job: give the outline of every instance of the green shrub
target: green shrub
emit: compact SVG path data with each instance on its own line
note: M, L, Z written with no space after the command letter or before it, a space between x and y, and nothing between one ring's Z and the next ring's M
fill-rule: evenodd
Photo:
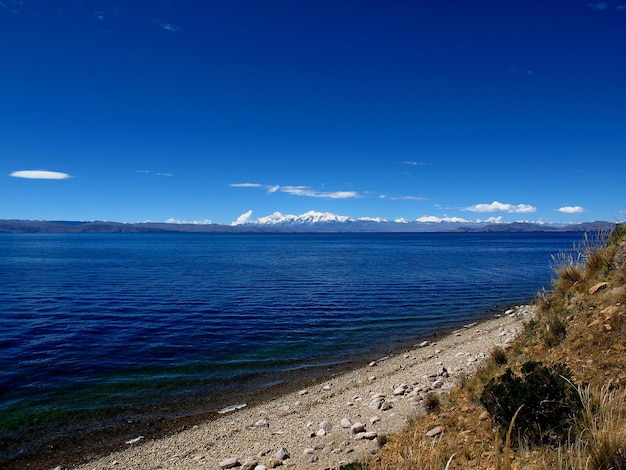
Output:
M339 470L369 470L370 466L369 465L365 463L354 462L352 463L344 464L339 467Z
M515 434L535 444L562 442L566 440L574 419L581 410L581 402L576 388L571 380L571 373L565 365L559 364L552 367L543 366L542 363L530 361L523 364L521 368L521 376L515 375L509 367L502 375L491 380L485 387L481 396L481 401L496 423L506 430L516 412L522 407L515 421Z

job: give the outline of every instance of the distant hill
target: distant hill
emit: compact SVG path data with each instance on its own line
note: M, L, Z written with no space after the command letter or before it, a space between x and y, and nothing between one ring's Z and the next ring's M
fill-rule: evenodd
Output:
M392 221L373 219L353 219L345 217L339 218L331 217L327 214L323 217L311 217L291 216L281 219L277 217L261 219L257 222L238 225L161 223L148 222L144 223L125 223L102 221L42 221L20 220L0 220L0 233L264 233L307 232L402 232L535 232L587 232L611 229L615 224L603 221L566 225L525 223L515 223L484 224L453 222L422 222Z

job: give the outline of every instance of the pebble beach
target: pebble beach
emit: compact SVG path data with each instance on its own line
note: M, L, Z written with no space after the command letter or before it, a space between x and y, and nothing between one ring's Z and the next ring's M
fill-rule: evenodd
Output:
M327 379L313 386L287 394L257 405L234 404L216 419L202 423L184 431L161 439L149 440L139 436L128 441L126 449L103 457L78 467L83 470L126 469L159 469L200 470L235 468L263 470L268 468L317 469L336 469L347 463L366 460L374 454L387 435L402 430L411 418L426 413L425 398L430 393L446 393L462 378L472 374L495 346L507 347L523 328L523 323L535 314L534 306L524 305L510 309L482 322L465 326L433 341L424 341L407 351L377 360L353 370Z

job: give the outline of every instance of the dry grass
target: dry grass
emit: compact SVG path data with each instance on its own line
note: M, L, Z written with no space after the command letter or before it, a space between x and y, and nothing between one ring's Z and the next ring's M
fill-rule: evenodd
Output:
M540 293L537 302L539 312L536 318L525 324L524 331L509 350L493 350L485 364L471 377L467 378L446 397L441 398L439 408L432 413L413 419L406 430L388 438L388 442L370 463L372 470L445 469L522 469L626 470L626 225L622 224L609 233L599 233L585 239L579 248L579 255L554 257L553 266L558 276L551 292ZM517 368L528 360L542 361L546 365L564 363L571 370L583 404L583 410L569 431L570 438L565 444L532 446L516 435L515 422L511 422L507 433L494 425L479 401L481 391L491 378L501 375L505 367ZM427 431L438 426L443 431L435 437L426 437ZM511 435L516 436L517 446L511 445ZM605 282L597 291L591 288Z

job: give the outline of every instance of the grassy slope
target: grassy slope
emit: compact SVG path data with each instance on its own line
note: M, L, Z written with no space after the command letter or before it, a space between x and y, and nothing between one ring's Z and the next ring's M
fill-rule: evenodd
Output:
M508 351L493 351L490 359L479 372L445 397L436 411L415 417L405 431L388 439L386 444L369 464L355 464L349 468L395 469L435 469L454 468L495 469L520 468L615 469L626 468L626 225L616 225L612 232L596 234L595 239L582 244L579 259L556 257L554 269L558 276L551 292L539 294L537 319L525 324L524 333ZM572 426L570 442L557 445L506 445L506 430L497 428L479 401L483 388L491 378L501 375L507 367L519 372L520 365L529 360L540 361L545 365L566 364L572 372L586 410ZM438 426L444 431L433 438L426 436L427 431Z

